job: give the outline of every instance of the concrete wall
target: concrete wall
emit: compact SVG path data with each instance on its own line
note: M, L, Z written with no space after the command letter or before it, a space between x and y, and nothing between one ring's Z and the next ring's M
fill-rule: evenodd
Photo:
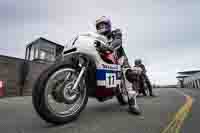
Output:
M1 79L4 83L4 96L14 96L27 95L31 95L33 85L36 79L42 71L44 71L50 64L36 62L30 61L25 61L27 60L17 58L0 55L0 81Z
M29 70L27 74L27 78L26 76L25 82L22 93L24 93L21 95L31 95L32 89L33 86L36 80L41 73L42 72L47 68L48 68L50 64L45 63L33 62L29 62L28 65L29 66Z

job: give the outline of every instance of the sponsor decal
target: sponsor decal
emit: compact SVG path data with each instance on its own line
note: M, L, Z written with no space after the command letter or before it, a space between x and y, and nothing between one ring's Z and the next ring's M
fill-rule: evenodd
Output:
M108 65L102 64L103 68L110 69L118 69L118 65L114 65L110 66Z

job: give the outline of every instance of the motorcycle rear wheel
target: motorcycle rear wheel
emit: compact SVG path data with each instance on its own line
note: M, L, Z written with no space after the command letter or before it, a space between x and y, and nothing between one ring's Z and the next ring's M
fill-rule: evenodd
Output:
M127 95L126 97L125 95L120 93L120 94L116 96L117 99L120 105L127 105L128 101Z

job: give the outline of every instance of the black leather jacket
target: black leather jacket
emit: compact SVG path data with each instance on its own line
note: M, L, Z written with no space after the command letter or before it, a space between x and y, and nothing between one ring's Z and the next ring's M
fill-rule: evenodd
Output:
M135 65L136 67L140 67L142 70L145 75L146 73L147 72L145 67L144 64L138 64L140 65Z
M123 55L125 58L125 60L123 65L129 67L130 67L130 65L128 61L128 59L123 48L122 43L122 33L120 29L115 29L117 30L113 30L107 37L110 43L109 44L111 48L115 50L118 58L121 58Z

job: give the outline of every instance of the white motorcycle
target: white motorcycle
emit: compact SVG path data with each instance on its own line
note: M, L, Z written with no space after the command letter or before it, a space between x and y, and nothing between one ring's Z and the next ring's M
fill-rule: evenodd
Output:
M89 97L96 98L98 101L103 102L114 97L116 97L120 104L123 105L128 104L130 97L136 97L137 93L133 89L132 85L126 78L126 73L128 69L122 69L119 61L116 57L113 51L107 47L107 39L99 34L93 33L85 33L77 36L70 41L64 49L62 54L62 58L53 65L46 70L40 75L35 84L33 90L32 98L34 107L36 111L40 117L48 122L56 124L60 124L68 122L73 120L77 118L86 105Z

